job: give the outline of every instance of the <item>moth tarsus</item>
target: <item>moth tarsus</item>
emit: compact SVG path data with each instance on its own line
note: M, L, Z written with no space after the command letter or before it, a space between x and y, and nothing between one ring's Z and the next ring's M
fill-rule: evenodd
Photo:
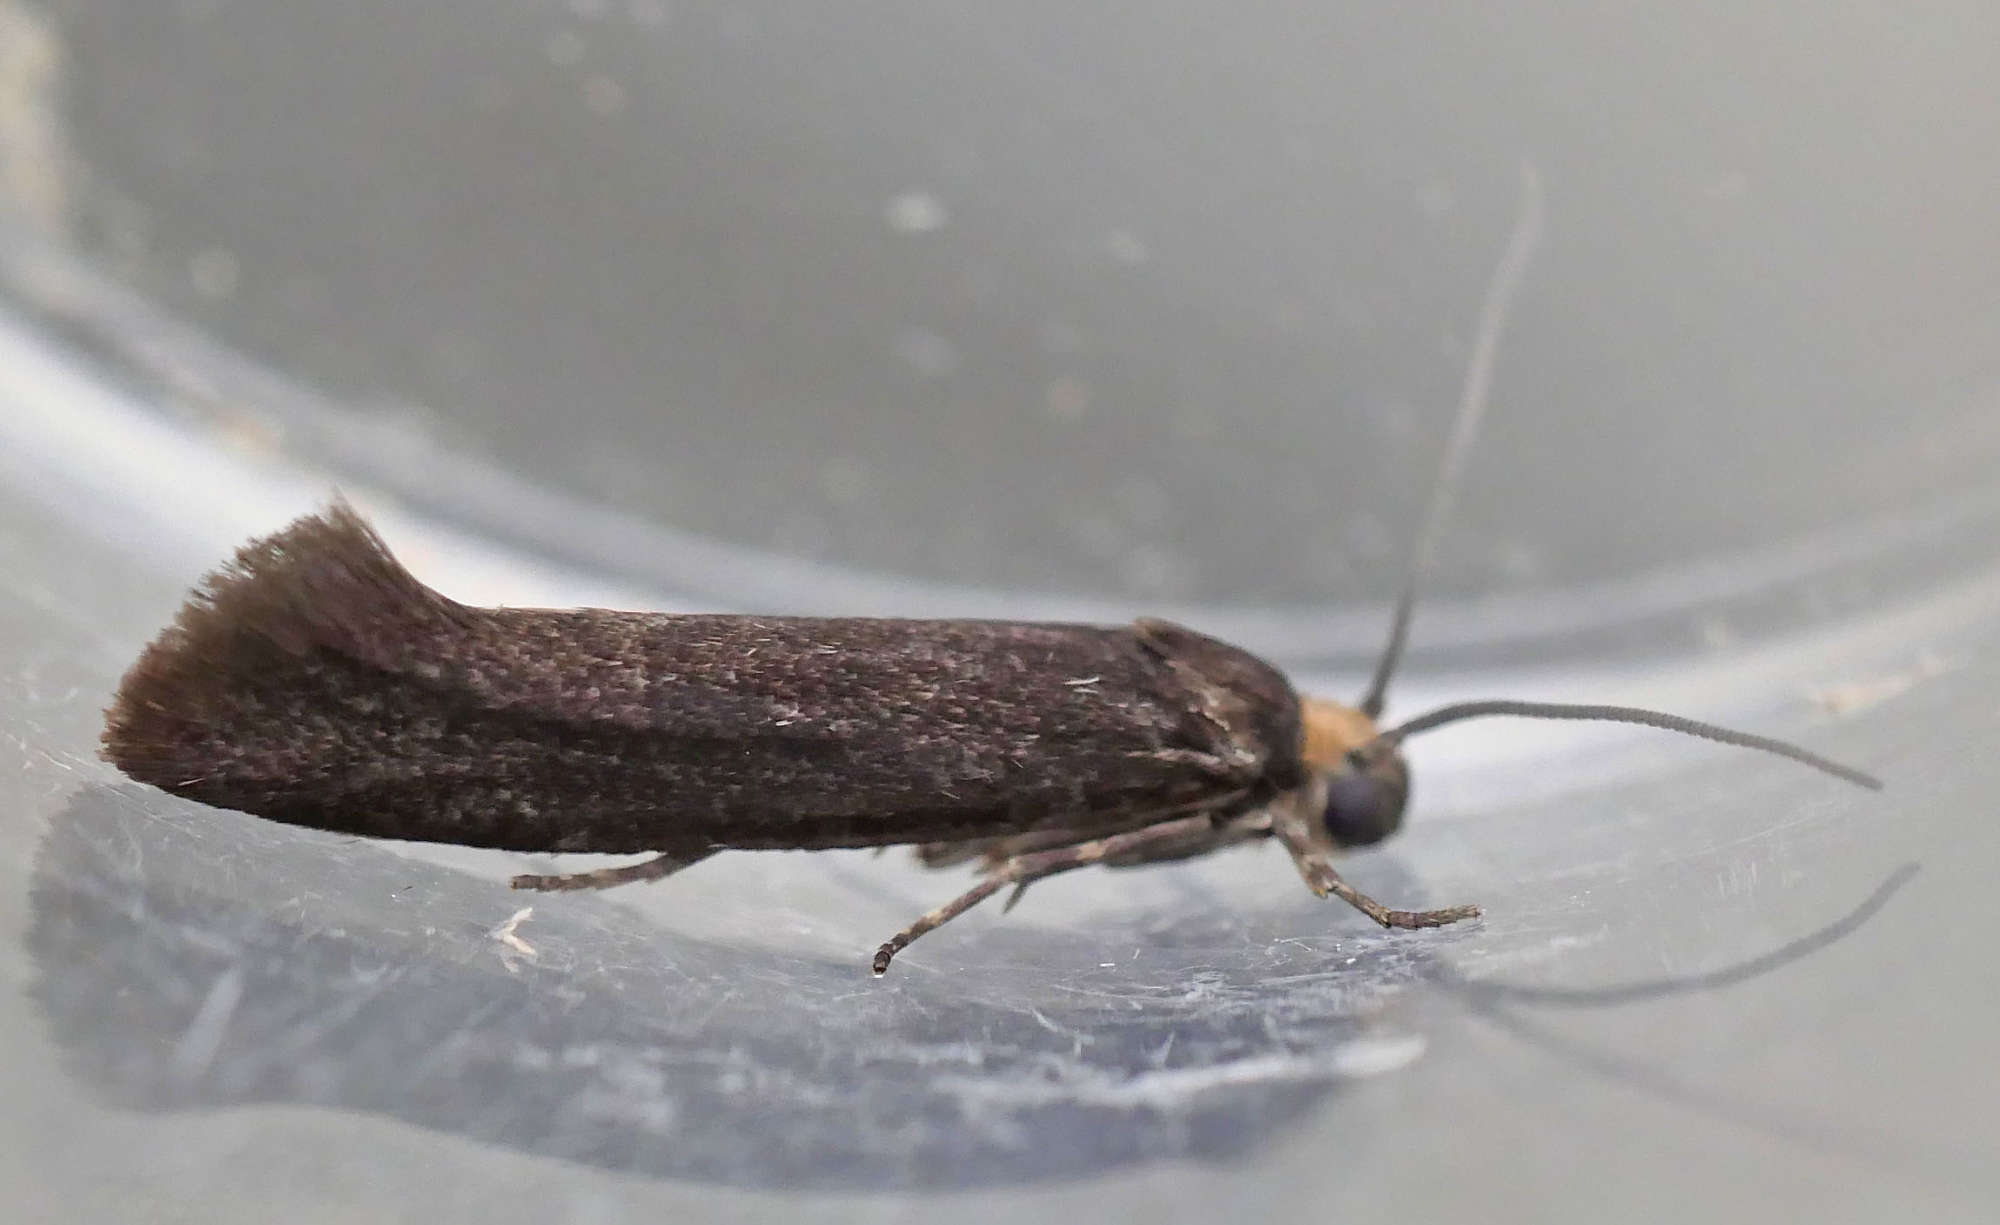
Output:
M1332 866L1336 852L1379 842L1400 828L1410 789L1403 739L1473 717L1589 718L1643 724L1780 754L1854 783L1879 787L1873 778L1782 742L1642 709L1507 702L1458 703L1385 729L1378 725L1421 583L1480 422L1505 311L1539 233L1539 189L1526 177L1522 218L1487 295L1455 423L1375 673L1356 707L1298 694L1279 670L1249 652L1165 621L1106 626L989 621L717 616L467 607L429 589L402 567L363 520L342 502L246 546L204 584L125 676L106 716L104 754L130 777L200 801L323 830L525 851L651 853L640 863L572 874L515 876L513 888L563 892L662 879L723 850L915 847L926 864L978 863L977 883L892 936L872 958L878 975L913 941L1005 889L1010 909L1032 883L1084 867L1126 868L1192 858L1246 843L1277 840L1315 895L1339 898L1385 928L1426 929L1477 917L1478 907L1395 910L1352 888Z

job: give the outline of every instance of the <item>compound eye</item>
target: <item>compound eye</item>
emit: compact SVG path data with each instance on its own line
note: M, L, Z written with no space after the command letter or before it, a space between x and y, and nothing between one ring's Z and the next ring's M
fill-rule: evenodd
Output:
M1384 781L1371 773L1351 772L1334 776L1328 783L1325 808L1322 819L1328 835L1337 846L1347 847L1369 845L1383 840L1398 828L1401 820L1402 796Z

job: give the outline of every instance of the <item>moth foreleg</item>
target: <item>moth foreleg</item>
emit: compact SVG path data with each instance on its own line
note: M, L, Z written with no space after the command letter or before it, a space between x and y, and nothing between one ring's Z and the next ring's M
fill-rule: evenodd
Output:
M1346 883L1334 869L1324 848L1319 847L1292 822L1280 819L1273 831L1291 855L1300 874L1309 888L1319 897L1336 896L1385 928L1414 929L1437 927L1479 916L1482 912L1478 906L1469 905L1421 911L1394 910L1386 907Z
M607 888L623 884L663 879L714 854L713 850L704 849L699 851L662 853L651 859L628 865L570 874L548 875L521 874L511 878L510 886L516 890L569 891Z

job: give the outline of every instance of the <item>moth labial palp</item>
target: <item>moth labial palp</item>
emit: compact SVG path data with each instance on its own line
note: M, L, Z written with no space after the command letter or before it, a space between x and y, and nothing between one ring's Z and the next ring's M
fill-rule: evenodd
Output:
M1331 866L1336 852L1381 842L1400 827L1411 789L1403 739L1463 719L1502 716L1631 722L1779 754L1867 787L1875 779L1782 742L1637 708L1498 701L1457 703L1387 728L1378 725L1424 575L1486 404L1499 328L1539 231L1539 188L1525 176L1523 215L1484 301L1460 406L1375 675L1356 706L1298 694L1279 669L1247 651L1164 620L1112 626L1004 621L788 617L469 607L413 577L344 502L249 544L203 583L123 678L105 718L104 755L129 777L195 800L325 831L523 851L649 853L651 859L592 872L514 877L516 889L577 890L662 879L722 851L914 846L926 864L977 863L978 883L882 943L872 962L878 975L905 946L993 895L1080 868L1155 865L1276 839L1313 893L1341 898L1386 928L1438 927L1477 915L1476 907L1394 910L1355 890Z

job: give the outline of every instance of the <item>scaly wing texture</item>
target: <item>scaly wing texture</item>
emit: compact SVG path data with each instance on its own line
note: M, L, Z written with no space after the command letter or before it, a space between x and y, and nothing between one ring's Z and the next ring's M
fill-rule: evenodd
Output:
M857 846L991 836L1076 820L1098 825L1171 807L1239 805L1296 781L1297 701L1283 677L1251 655L1174 626L1102 627L970 621L783 618L470 608L427 589L398 564L359 517L340 504L247 547L207 581L125 677L106 721L105 754L129 775L188 797L289 822L362 834L544 851Z

